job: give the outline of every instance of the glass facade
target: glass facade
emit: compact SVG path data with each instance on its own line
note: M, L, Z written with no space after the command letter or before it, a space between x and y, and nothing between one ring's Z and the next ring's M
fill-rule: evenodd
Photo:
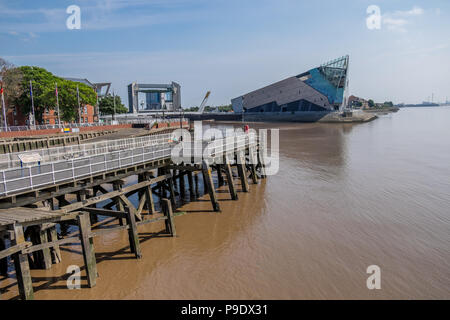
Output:
M246 110L246 112L287 112L310 111L328 111L327 109L311 102L304 99L299 99L301 100L294 101L287 104L279 105L274 101L263 105L251 108Z

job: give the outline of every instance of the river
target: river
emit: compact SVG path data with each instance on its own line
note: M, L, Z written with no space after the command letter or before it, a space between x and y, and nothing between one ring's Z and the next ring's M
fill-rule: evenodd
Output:
M212 213L208 195L198 201L184 204L179 210L188 213L176 218L177 238L155 237L153 233L163 228L161 224L143 227L140 231L143 258L137 262L127 250L127 232L119 231L95 239L99 278L94 289L66 290L64 277L68 264L83 265L79 246L67 246L63 251L63 262L49 270L32 270L36 299L388 299L450 299L450 107L435 108L405 108L396 113L385 115L374 121L362 124L275 123L249 124L253 128L280 128L280 166L278 174L269 177L258 185L251 185L250 194L239 193L239 202L230 201L226 186L218 191L222 213ZM367 290L367 268L375 264L381 269L381 290ZM6 295L13 296L17 289L11 284ZM2 282L2 288L8 284L8 280Z

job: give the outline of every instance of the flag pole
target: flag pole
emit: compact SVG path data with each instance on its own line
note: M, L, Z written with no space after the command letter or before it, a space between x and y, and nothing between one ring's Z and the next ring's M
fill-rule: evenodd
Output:
M3 112L4 128L6 132L7 130L7 125L6 110L4 98L4 94L3 83L1 83L1 90L0 88L1 94L2 106Z
M56 82L55 81L56 91L56 97L57 111L58 123L58 127L61 127L60 115L59 104L59 100L58 87Z
M116 107L115 98L115 92L113 89L113 104L114 108L113 113L113 118L114 116L113 120L115 120Z
M80 104L79 89L78 84L77 86L77 93L78 107L79 121L80 126L81 124L81 108Z
M32 80L30 80L30 92L32 107L31 113L32 119L29 120L32 120L32 123L34 127L36 124L35 114L34 103L33 93ZM31 122L30 125L31 127Z

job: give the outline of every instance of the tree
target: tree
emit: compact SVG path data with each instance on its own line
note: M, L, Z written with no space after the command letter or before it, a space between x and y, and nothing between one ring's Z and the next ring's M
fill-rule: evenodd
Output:
M96 92L88 85L63 79L55 76L43 68L27 66L23 66L18 68L22 74L22 80L20 86L20 95L14 99L14 104L20 107L23 114L28 114L31 110L30 80L33 88L33 97L35 109L35 116L37 121L42 121L42 116L45 109L55 109L56 103L55 85L58 84L58 94L61 119L69 122L78 119L78 110L77 87L78 86L81 105L87 104L96 105Z
M368 102L369 107L372 108L376 105L375 104L373 100L371 99L369 99Z
M392 101L387 101L385 102L384 103L384 107L388 107L392 108L394 106Z
M20 70L12 64L1 58L0 59L0 81L2 81L2 85L4 89L4 94L6 107L13 104L14 100L18 98L21 92L21 84L23 76Z
M120 96L115 96L115 110L114 107L114 98L110 93L109 95L104 97L100 100L99 105L100 113L103 114L114 114L114 109L116 114L124 113L128 113L128 109L122 104Z

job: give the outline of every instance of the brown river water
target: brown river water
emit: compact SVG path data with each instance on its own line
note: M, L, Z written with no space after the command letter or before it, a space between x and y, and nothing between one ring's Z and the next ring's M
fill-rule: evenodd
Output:
M67 266L73 264L84 266L79 245L64 246L63 262L49 270L32 270L35 299L387 299L450 299L450 107L435 108L407 108L365 124L249 124L254 128L280 128L280 168L278 174L271 176L258 185L251 185L250 194L239 193L239 201L230 201L226 186L218 191L222 213L212 213L208 195L198 201L185 204L179 210L187 213L175 218L178 238L153 236L164 227L158 223L140 228L142 259L138 261L129 253L127 232L118 231L94 239L99 277L95 288L89 289L83 277L81 290L67 290L65 278ZM381 270L381 290L368 290L366 268L377 264ZM10 278L0 282L4 299L18 296L13 273Z

